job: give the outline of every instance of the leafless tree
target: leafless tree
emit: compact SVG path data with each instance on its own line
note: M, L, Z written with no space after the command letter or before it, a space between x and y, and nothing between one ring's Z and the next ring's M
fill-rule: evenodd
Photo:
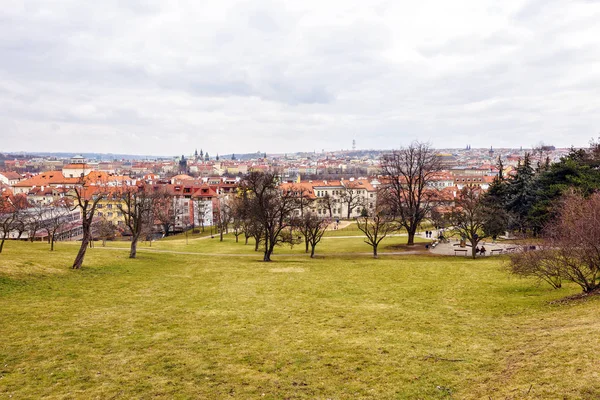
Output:
M90 181L82 178L77 186L73 188L70 195L73 199L74 209L77 208L80 210L82 218L82 227L83 235L81 245L72 267L74 269L81 269L88 246L93 240L92 231L92 227L97 206L99 202L105 198L108 192L106 188L101 185L92 185Z
M435 190L428 186L432 178L441 168L439 159L430 144L414 142L407 147L382 156L382 174L386 182L390 196L385 197L390 201L389 208L398 220L399 224L408 231L408 245L414 245L414 238L421 221L428 215L435 196Z
M107 220L103 218L97 225L96 232L98 236L102 241L102 246L105 247L107 240L111 240L115 238L116 234L116 227L112 222Z
M557 250L545 245L538 246L537 251L524 251L511 254L509 267L512 273L516 275L534 277L541 281L545 281L553 287L559 289L562 285L562 275L561 271L563 267L563 262L561 258L556 256L556 251Z
M29 210L31 211L27 220L26 224L28 232L29 241L34 242L36 236L38 232L43 230L43 225L45 217L47 213L48 207L41 204L36 204Z
M230 199L230 204L231 222L233 233L236 238L236 244L239 240L239 236L245 233L245 228L246 226L245 221L247 218L247 214L245 205L243 197L237 196ZM246 244L249 237L250 236L246 236Z
M179 212L175 206L174 199L167 190L163 189L154 193L155 198L154 198L152 215L159 223L163 231L165 236L169 236L176 223Z
M335 206L335 199L331 197L327 192L324 197L319 197L317 201L318 206L328 211L329 217L329 218L333 218L333 209Z
M143 186L128 186L115 193L120 201L117 205L118 209L122 212L124 221L132 236L131 239L130 253L129 258L136 258L137 250L137 244L144 230L145 225L150 224L155 201L158 196L148 190Z
M317 245L321 240L328 226L332 220L319 218L314 212L305 212L304 214L296 218L294 222L294 225L304 238L305 244L305 252L308 253L310 248L310 257L314 259L315 253L315 249Z
M549 224L544 231L544 238L535 255L520 253L511 256L509 267L513 273L524 276L533 276L546 281L555 287L560 287L561 280L571 281L580 286L585 293L590 293L600 288L600 193L593 194L587 199L577 194L571 193L566 195L557 212L557 219Z
M433 207L430 212L429 218L436 229L443 228L445 227L448 220L448 217L444 212L443 213L439 207Z
M449 222L453 230L471 243L471 249L472 257L476 258L476 250L480 241L486 237L484 227L489 217L489 211L486 207L485 203L481 197L481 190L476 187L464 187L460 192L455 202L455 206L449 215Z
M219 228L220 241L223 241L223 237L224 233L228 233L228 229L232 216L232 212L230 204L229 199L222 195L219 195L216 205L218 205L214 211L214 216L218 230Z
M205 200L200 198L195 200L195 208L198 221L199 224L201 229L201 232L204 232L205 228L204 223L205 225L205 220L208 215L210 210L208 202Z
M74 205L72 199L69 197L61 197L52 202L47 209L41 229L46 232L50 246L50 251L54 251L54 248L58 233L71 221L70 211L74 210Z
M358 217L356 219L358 229L362 231L366 236L365 242L372 247L374 258L378 258L378 247L381 241L389 234L396 230L395 218L388 208L389 203L385 201L386 195L380 190L378 194L378 198L376 206L371 215Z
M362 197L360 195L360 190L358 190L355 182L349 181L345 181L345 185L341 192L341 202L346 206L347 210L347 218L350 219L353 210L358 207L364 206L364 202Z
M0 240L0 253L2 252L5 241L18 224L20 217L21 208L14 197L5 196L0 194L0 232L2 236Z
M287 195L291 195L295 197L296 206L299 211L300 216L304 215L305 211L310 210L310 206L312 201L309 196L309 192L308 189L300 185L292 185L289 189Z
M24 232L28 230L28 225L31 218L31 214L24 211L24 208L15 213L15 219L13 225L13 229L17 234L16 239L21 239Z
M286 191L282 191L278 186L277 176L273 173L267 173L251 172L246 178L243 184L242 190L250 194L248 198L250 217L256 221L262 227L262 237L264 241L264 261L271 261L271 255L276 245L283 242L286 239L281 235L284 229L291 226L291 218L297 206L296 196Z

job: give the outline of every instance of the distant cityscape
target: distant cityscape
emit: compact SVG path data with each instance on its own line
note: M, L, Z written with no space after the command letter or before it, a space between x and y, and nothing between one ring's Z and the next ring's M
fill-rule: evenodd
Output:
M196 149L194 152L175 156L150 156L127 154L85 153L0 153L0 171L8 172L31 173L60 170L75 156L84 157L87 169L114 174L141 177L148 174L158 174L162 177L169 177L183 173L196 177L222 176L229 177L241 176L253 170L278 172L284 177L307 177L327 175L356 175L369 176L378 174L380 156L392 150L344 150L328 152L304 152L277 154L262 152L239 154L210 154L208 150ZM545 146L536 149L526 148L472 148L468 145L461 149L454 148L436 149L447 169L459 168L470 169L496 165L500 157L505 167L515 166L526 152L531 152L534 158L549 158L549 162L555 162L568 153L570 149Z
M113 188L117 190L128 187L149 187L165 193L170 197L172 210L170 227L165 230L157 224L153 229L166 235L184 231L190 227L215 225L219 215L220 204L236 192L244 176L252 172L275 173L283 190L302 190L309 199L326 201L315 201L315 213L324 218L355 218L374 209L381 183L381 159L387 150L359 150L279 154L264 153L213 155L208 150L198 149L191 153L170 157L146 157L89 153L79 154L0 154L0 194L14 204L20 201L29 207L30 212L48 212L63 198L72 198L75 190L82 186ZM527 152L533 165L556 162L571 150L544 146L535 149L477 148L466 147L462 149L435 149L443 168L428 181L429 188L439 191L441 200L450 201L466 186L487 190L502 168L504 177L511 175ZM108 196L101 203L95 218L97 223L107 221L119 228L122 235L127 235L122 213L119 209L122 200ZM71 215L72 223L60 233L61 240L75 240L82 235L78 217ZM10 238L27 238L28 232L13 229ZM38 231L34 239L44 240L48 232ZM347 197L350 191L355 198ZM93 191L87 195L94 197Z

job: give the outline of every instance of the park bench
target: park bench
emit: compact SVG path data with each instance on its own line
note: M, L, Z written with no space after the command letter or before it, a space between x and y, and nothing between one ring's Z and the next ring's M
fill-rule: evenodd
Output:
M516 248L517 247L507 247L506 250L506 252L513 253L511 252L515 252Z
M455 256L459 254L460 252L461 254L466 256L468 251L467 249L454 249L454 252Z
M490 251L490 255L498 254L502 254L503 250L504 249L494 249Z

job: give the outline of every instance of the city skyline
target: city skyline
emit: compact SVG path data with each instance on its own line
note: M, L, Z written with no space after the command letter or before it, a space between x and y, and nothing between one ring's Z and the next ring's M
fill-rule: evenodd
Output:
M353 138L358 149L394 149L419 139L437 148L489 147L526 149L541 142L559 147L584 147L600 132L600 49L599 2L541 0L477 1L400 3L347 1L324 2L183 2L177 3L127 1L96 3L66 0L50 3L39 1L17 4L2 11L0 56L0 152L87 152L162 155L187 153L201 147L213 154L249 153L259 150L273 153L351 150Z

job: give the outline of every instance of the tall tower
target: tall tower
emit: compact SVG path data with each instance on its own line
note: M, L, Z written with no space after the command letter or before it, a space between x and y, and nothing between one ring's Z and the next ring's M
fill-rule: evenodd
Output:
M357 140L353 139L352 144L352 150L355 151L356 149L356 141Z

